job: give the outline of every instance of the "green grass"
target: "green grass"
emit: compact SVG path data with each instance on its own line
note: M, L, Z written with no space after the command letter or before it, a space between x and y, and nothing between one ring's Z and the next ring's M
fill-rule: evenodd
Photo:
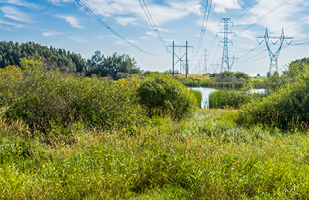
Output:
M12 121L8 123L0 118L0 199L309 199L309 164L308 133L286 132L257 125L249 129L235 124L233 119L238 111L230 110L199 110L194 117L178 123L174 122L167 118L156 117L151 120L150 124L137 130L110 131L90 130L85 128L82 123L74 123L66 130L55 128L46 135L31 133L21 121Z

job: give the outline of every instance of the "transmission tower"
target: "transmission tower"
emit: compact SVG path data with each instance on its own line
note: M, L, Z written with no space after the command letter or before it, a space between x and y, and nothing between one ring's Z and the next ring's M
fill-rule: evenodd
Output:
M234 62L234 58L232 64L230 64L230 59L233 59L229 57L228 49L228 45L229 43L233 44L233 42L229 39L228 38L229 35L232 34L235 36L236 36L235 32L231 31L229 28L229 24L232 24L233 26L233 22L229 19L231 18L222 18L221 23L220 21L219 25L224 24L224 29L217 33L219 33L224 34L224 38L219 42L219 46L221 42L222 43L224 44L223 48L223 52L221 66L221 72L227 71L231 71L232 66Z
M275 72L279 72L278 69L278 58L282 48L284 41L289 45L291 44L293 37L286 37L284 34L284 29L282 29L282 32L280 37L269 36L267 28L266 29L265 36L263 37L256 37L257 41L259 44L260 45L265 41L268 51L270 58L270 66L269 71L271 74ZM271 50L270 46L270 42L274 45L276 45L279 41L279 47L275 53ZM258 39L263 39L260 43L258 40ZM292 40L288 42L287 40ZM271 40L272 39L274 40Z
M214 73L217 73L217 69L219 68L220 64L219 63L215 64L212 63L211 65Z
M207 49L204 49L204 55L203 53L204 63L204 69L203 70L204 74L207 74L208 70L207 69L207 58L209 55L207 53Z
M193 48L193 46L188 46L188 41L186 41L186 46L175 46L175 44L173 40L173 45L171 46L167 46L167 48L172 47L173 49L173 61L172 65L173 77L174 75L174 68L177 63L180 62L180 71L181 73L181 68L183 61L183 57L185 57L185 70L186 78L189 72L188 59L188 48ZM184 48L186 49L186 53L181 56L178 56L175 52L175 47L178 47L179 49ZM177 61L176 63L175 60L175 56L176 56L178 60Z

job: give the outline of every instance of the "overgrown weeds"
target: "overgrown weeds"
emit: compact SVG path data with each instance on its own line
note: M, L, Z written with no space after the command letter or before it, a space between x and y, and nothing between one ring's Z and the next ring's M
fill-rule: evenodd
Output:
M309 179L307 172L309 168L308 164L307 135L296 132L285 135L280 129L273 129L260 126L253 126L249 128L239 126L233 121L236 111L204 110L199 110L195 116L184 121L174 122L168 119L160 117L154 117L148 125L129 132L125 129L117 131L106 131L88 128L80 123L76 123L65 130L54 127L50 134L68 131L67 135L62 133L63 137L56 141L56 136L53 144L49 144L38 135L30 139L1 128L0 143L1 152L0 183L0 199L18 198L23 199L33 198L54 199L78 199L82 198L105 199L113 198L124 199L156 199L169 198L200 199L230 199L261 198L290 199L296 198L305 199L309 197L307 192ZM74 137L74 143L62 142Z

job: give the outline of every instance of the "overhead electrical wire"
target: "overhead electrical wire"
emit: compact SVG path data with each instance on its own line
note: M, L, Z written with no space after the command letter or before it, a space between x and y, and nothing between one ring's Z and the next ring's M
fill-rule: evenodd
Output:
M240 16L235 20L233 21L235 22L241 18L245 15L254 7L261 1L259 0L258 0L250 7Z
M152 17L146 4L144 0L139 0L141 7L142 7L147 18L149 23L157 36L164 48L167 49L167 46L158 29L155 23L154 22Z
M101 24L105 27L116 36L121 39L125 41L128 44L142 52L152 56L159 56L161 55L156 55L143 50L136 45L129 41L129 40L122 36L117 32L113 29L107 24L90 9L82 2L79 0L75 0L75 2L81 6L84 9L93 17Z
M289 1L291 0L283 0L273 8L270 10L265 14L257 19L250 23L251 24L240 32L243 32L253 27L259 22L261 21L266 17L272 13L285 4Z
M199 53L203 40L205 33L209 17L211 9L212 4L212 0L210 0L210 3L209 2L209 0L207 0L206 3L204 15L203 20L202 26L200 34L199 41L197 46L197 50L195 56ZM207 4L209 3L209 5Z
M286 27L284 27L284 29L288 29L295 26L305 22L306 21L308 21L309 19L309 18L307 18L305 19L300 21L296 23ZM283 30L281 29L276 31L270 32L270 34Z

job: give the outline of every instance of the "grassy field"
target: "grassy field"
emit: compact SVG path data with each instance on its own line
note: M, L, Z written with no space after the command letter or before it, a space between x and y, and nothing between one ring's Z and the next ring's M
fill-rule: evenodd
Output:
M188 74L187 77L189 77L201 80L210 80L209 76L208 75L198 74ZM175 76L180 77L186 77L186 75L184 74L175 74Z
M121 131L104 131L97 129L86 129L82 122L76 122L66 129L55 127L48 134L33 133L20 121L13 121L7 122L0 118L0 199L309 199L309 193L309 141L307 132L286 132L257 125L249 128L236 125L233 120L238 111L232 110L198 110L192 118L178 122L173 122L168 118L154 117L147 126L137 129L125 129Z

